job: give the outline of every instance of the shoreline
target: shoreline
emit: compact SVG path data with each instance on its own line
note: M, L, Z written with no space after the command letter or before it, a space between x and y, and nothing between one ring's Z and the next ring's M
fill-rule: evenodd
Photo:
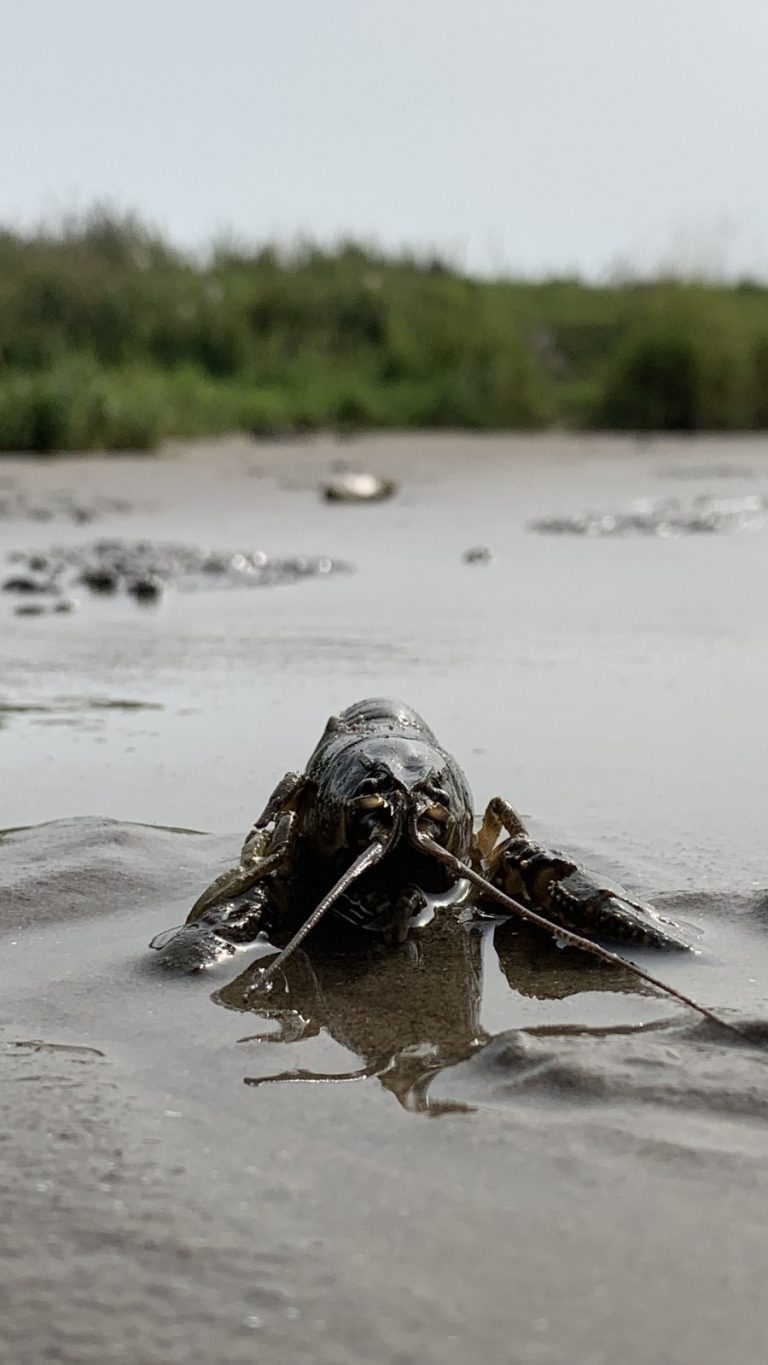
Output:
M0 483L51 516L0 518L4 550L44 555L107 541L344 560L352 570L277 586L170 588L158 603L141 605L126 592L84 593L71 615L15 616L12 593L0 593L0 768L13 776L1 789L0 886L0 1180L4 1303L0 1331L8 1363L209 1365L209 1361L399 1365L461 1365L478 1354L491 1365L715 1364L759 1360L767 1326L764 1287L768 1239L756 1190L765 1176L765 1049L756 1045L768 1013L763 795L766 765L764 583L768 527L727 527L706 534L536 535L530 522L677 500L766 498L765 441L401 436L266 446L238 439L175 449L153 459L102 457L0 461ZM243 836L282 774L304 766L328 717L363 696L398 696L418 709L467 774L477 808L499 793L519 808L537 836L669 910L702 951L643 962L696 999L754 1027L755 1046L728 1046L666 1001L619 988L614 977L489 923L431 937L357 970L298 953L284 999L295 1041L275 1041L282 1020L247 1008L248 953L193 979L162 974L146 943L184 918L203 886L236 856ZM390 501L357 507L324 503L317 488L341 455L399 483ZM489 557L468 563L467 547L487 546Z

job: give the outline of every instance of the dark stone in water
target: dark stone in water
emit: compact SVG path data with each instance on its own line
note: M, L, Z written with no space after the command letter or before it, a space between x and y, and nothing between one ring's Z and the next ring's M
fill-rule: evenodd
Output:
M1 587L3 591L27 594L42 594L49 593L54 590L54 585L48 580L39 579L22 575L17 575L6 580Z
M109 569L96 567L85 569L80 576L80 582L96 593L110 593L117 590L119 581L117 572Z
M487 546L475 546L467 549L462 556L463 562L470 564L482 564L490 562L492 558L492 552Z
M132 581L127 584L127 592L137 600L143 602L158 601L162 596L164 589L163 581L156 576L149 575Z
M37 616L47 614L48 608L41 603L30 602L17 605L14 609L14 614L20 616Z
M14 614L18 616L46 616L56 614L68 614L76 610L77 603L74 599L61 597L50 604L38 601L21 603L15 606Z

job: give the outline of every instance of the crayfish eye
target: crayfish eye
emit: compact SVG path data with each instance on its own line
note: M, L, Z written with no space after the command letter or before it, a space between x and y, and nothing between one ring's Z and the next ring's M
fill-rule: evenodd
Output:
M444 771L432 774L424 784L422 790L435 806L445 807L446 812L450 810L450 797L444 785L446 775Z
M357 789L357 793L350 804L359 812L368 813L388 809L388 801L386 793L388 782L388 776L385 772L381 771L372 773L361 781Z
M360 782L358 789L358 795L363 796L373 794L381 791L386 782L386 774L382 772L369 775Z
M371 796L376 792L383 792L390 781L389 774L379 768L364 778L357 787L357 796Z
M419 794L428 804L423 806L419 820L443 827L449 823L451 816L451 802L449 794L444 785L446 775L443 771L430 774L420 787Z

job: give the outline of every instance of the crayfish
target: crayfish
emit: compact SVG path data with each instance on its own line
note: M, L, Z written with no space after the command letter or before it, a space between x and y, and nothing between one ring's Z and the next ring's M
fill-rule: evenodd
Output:
M610 940L657 949L688 950L675 924L618 889L607 889L569 857L533 841L516 811L502 797L491 800L476 832L471 791L462 769L412 707L385 699L365 699L330 719L304 771L285 774L244 841L238 865L218 876L196 901L183 927L156 936L151 946L162 950L171 965L199 969L263 934L283 948L260 974L258 989L263 991L321 919L341 933L377 933L387 944L399 944L436 914L449 909L518 917L564 943L618 966L722 1025L724 1020L604 945Z

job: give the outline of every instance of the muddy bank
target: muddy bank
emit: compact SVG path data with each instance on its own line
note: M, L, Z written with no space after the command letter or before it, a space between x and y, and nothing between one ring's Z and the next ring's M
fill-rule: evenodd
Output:
M357 573L261 592L172 593L152 612L114 594L69 617L17 618L2 606L0 703L0 824L16 830L0 839L0 1163L4 1359L12 1363L134 1361L436 1362L602 1365L710 1365L763 1358L768 1240L757 1191L764 1180L768 978L763 776L766 767L764 605L767 533L678 536L531 536L528 522L665 497L669 479L686 479L685 498L767 496L764 443L405 439L361 442L360 463L400 483L398 500L359 508L320 503L316 491L338 452L320 442L273 450L237 442L145 460L10 462L3 472L37 501L54 485L90 503L126 500L98 525L105 538L264 550L268 556L327 555L356 564ZM304 764L328 714L367 694L399 695L420 709L466 770L479 808L498 791L533 816L533 829L665 909L692 934L697 954L638 960L752 1031L743 1045L714 1034L672 1002L636 992L626 980L495 923L424 935L416 951L297 958L281 1000L255 1015L246 989L258 947L193 980L168 977L145 947L155 933L181 921L200 890L231 858L279 776ZM5 551L50 546L51 527L5 517ZM55 540L76 548L83 529L57 523ZM473 543L492 554L479 568L461 560Z
M540 998L547 971L501 984L486 962L487 986L438 943L440 991L393 965L324 1000L328 1013L316 1037L285 1044L252 1041L275 1021L238 1011L232 984L247 962L206 979L170 981L141 950L154 929L176 916L227 850L228 840L90 820L62 822L4 839L2 896L3 1246L7 1359L16 1361L187 1360L322 1360L461 1361L480 1344L488 1360L534 1362L759 1359L764 1333L765 1228L754 1190L765 1176L765 1048L717 1041L666 1002L619 994L593 971L579 984L573 962L555 984L561 998ZM268 1071L355 1072L368 1037L382 1053L444 1047L467 1030L467 1017L456 1004L474 991L488 1041L432 1080L433 1118L402 1106L387 1074L358 1082L244 1084ZM733 938L714 906L697 905L698 916L720 950ZM587 1031L536 1035L542 1008L547 1018Z

